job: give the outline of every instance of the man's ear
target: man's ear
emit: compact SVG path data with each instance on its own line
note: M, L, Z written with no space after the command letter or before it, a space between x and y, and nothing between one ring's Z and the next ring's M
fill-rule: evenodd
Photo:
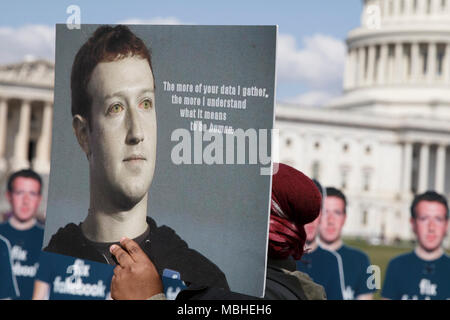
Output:
M12 204L12 195L10 191L7 191L5 194L7 199L10 204Z
M88 159L89 159L90 155L89 136L89 129L87 120L83 117L77 114L73 117L73 119L72 124L75 136L76 136L79 144L85 153Z
M417 234L416 219L412 217L411 216L410 221L411 227L413 231L413 232L416 236Z

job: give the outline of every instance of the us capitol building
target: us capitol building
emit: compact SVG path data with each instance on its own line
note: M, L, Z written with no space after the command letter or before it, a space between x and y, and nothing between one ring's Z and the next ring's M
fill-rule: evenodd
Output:
M450 0L366 0L363 4L361 26L349 32L347 40L347 53L342 95L321 107L308 107L279 103L276 110L276 126L279 130L280 161L291 165L325 185L340 188L346 194L348 201L347 220L343 231L346 236L369 238L388 241L413 239L409 209L414 194L429 190L435 190L449 197L450 191Z
M30 167L42 175L44 184L43 196L45 200L47 195L48 179L50 168L50 156L53 103L54 69L53 63L42 60L33 60L16 64L0 66L0 191L1 195L0 206L0 213L4 213L9 210L9 205L6 200L5 196L7 179L9 174L17 170ZM40 215L44 216L46 200L42 201Z
M343 190L348 199L348 213L344 234L350 237L360 237L388 241L413 239L409 219L409 207L414 194L432 189L450 196L450 0L365 0L363 8L361 26L349 33L347 41L347 56L342 96L321 107L310 107L277 103L275 127L279 129L279 160L296 168L327 186L334 186ZM47 188L50 168L50 156L54 77L54 64L46 61L36 60L0 67L0 191L2 195L0 202L0 213L9 209L4 197L6 178L12 171L30 166L42 175Z

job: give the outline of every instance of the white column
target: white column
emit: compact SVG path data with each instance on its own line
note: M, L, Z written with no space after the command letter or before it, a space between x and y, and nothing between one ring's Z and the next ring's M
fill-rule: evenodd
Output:
M417 14L420 15L424 15L426 14L427 2L429 0L416 0L418 1L417 8Z
M420 78L421 63L420 62L419 43L415 43L417 42L411 44L411 69L412 67L411 78L412 82L418 82Z
M402 83L403 81L403 60L402 62L403 47L402 43L396 43L395 46L395 64L394 68L395 70L394 79L394 83Z
M389 15L389 4L390 0L381 0L382 2L382 6L381 11L382 9L382 15L385 20L389 18L390 18Z
M365 47L360 47L358 50L358 78L357 85L359 86L363 86L365 83L365 63L366 59L365 54Z
M436 157L436 162L435 183L435 190L439 193L444 193L445 185L445 175L446 153L446 145L438 145Z
M351 64L350 85L353 89L356 86L357 82L357 73L356 75L357 69L357 65L358 53L356 49L352 49L351 54Z
M347 52L345 63L344 71L343 88L345 90L347 90L349 87L350 78L351 70L351 49L349 48Z
M368 85L372 85L374 82L374 73L375 63L376 47L375 45L371 45L370 47L369 45L368 58L368 67L367 71L366 84Z
M405 0L405 5L404 3L405 7L404 12L405 16L412 16L413 14L413 1L415 0Z
M28 147L30 130L31 110L31 101L24 100L21 106L19 124L19 129L14 142L14 154L11 163L12 170L14 171L29 167L28 156Z
M411 189L411 184L412 164L413 150L412 143L406 141L403 147L403 174L402 172L403 178L402 189L403 193L410 193Z
M426 77L428 82L433 82L436 78L436 53L437 47L436 43L429 43L427 52L428 50L427 59L428 57L427 66L427 73Z
M7 165L5 157L6 142L7 136L7 121L8 107L7 100L5 99L0 98L0 173L5 172L6 170Z
M445 52L443 66L443 79L444 83L449 84L450 82L450 43L448 43L445 48ZM450 2L447 1L447 6L450 7Z
M36 155L33 165L34 170L41 173L49 173L50 169L50 159L51 141L52 119L52 114L53 110L51 102L46 102L44 106L43 114L43 118L41 130L41 133L37 142Z
M441 2L441 0L431 0L431 13L432 15L436 15L440 14Z
M353 49L349 49L347 54L345 67L344 86L344 90L350 89L353 85L354 79L354 63L355 63L353 58L354 54L354 50Z
M419 170L419 174L418 189L419 193L425 192L428 188L428 184L429 162L429 145L427 144L422 144L420 148L420 157Z
M382 44L380 48L380 55L378 64L377 77L377 84L381 85L386 83L386 69L388 53L388 45L386 44Z
M398 19L400 16L401 1L397 0L394 0L393 5L393 15L395 19Z

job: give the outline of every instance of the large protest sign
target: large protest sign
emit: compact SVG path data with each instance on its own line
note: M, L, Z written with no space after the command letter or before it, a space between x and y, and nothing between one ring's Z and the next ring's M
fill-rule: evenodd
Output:
M159 225L167 225L192 248L196 250L219 267L225 274L230 288L234 291L261 297L264 290L270 193L271 189L271 133L274 117L276 26L188 26L130 25L129 29L151 50L152 69L155 85L153 106L156 110L157 140L155 170L149 191L147 214ZM53 135L51 167L44 247L48 245L53 235L61 228L70 223L78 225L85 220L92 201L92 177L85 152L80 147L72 127L70 78L75 55L99 26L82 24L80 29L69 29L64 25L57 25ZM120 112L122 107L114 105L114 112ZM127 74L123 81L136 78Z

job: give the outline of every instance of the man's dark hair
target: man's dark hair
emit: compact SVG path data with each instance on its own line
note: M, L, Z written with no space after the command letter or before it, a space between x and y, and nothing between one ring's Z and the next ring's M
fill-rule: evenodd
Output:
M448 219L449 215L449 209L446 197L434 191L427 191L423 193L416 195L414 198L410 208L411 217L414 219L416 218L416 213L415 211L417 206L420 201L425 201L436 202L440 203L444 205L446 209L446 219Z
M343 192L336 188L332 187L327 187L326 190L326 197L330 197L332 196L337 197L343 200L344 204L344 213L346 213L346 209L347 203L345 195L344 196Z
M72 68L71 77L71 90L72 104L71 108L72 116L77 114L87 119L90 128L90 112L92 100L87 89L92 73L99 62L110 62L133 56L138 56L147 60L153 73L150 50L146 46L144 42L133 33L130 30L127 26L121 25L113 26L100 26L79 50L76 55Z
M35 180L40 183L39 184L40 186L39 190L39 194L41 194L42 186L42 180L39 174L38 174L34 171L30 169L22 169L24 170L17 171L11 174L8 179L7 186L7 190L10 192L14 191L13 190L13 183L15 179L19 177L30 178Z
M322 198L323 196L323 188L319 181L315 179L312 179L312 180L318 189L321 194Z

